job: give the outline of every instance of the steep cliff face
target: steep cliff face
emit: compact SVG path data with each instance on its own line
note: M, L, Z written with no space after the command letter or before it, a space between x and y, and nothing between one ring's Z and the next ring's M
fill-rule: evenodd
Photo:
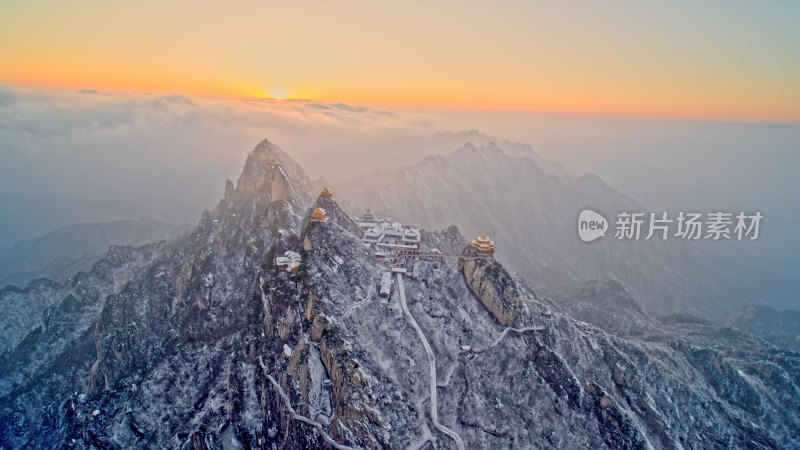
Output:
M738 331L679 316L657 321L643 314L621 285L587 285L580 300L636 312L627 320L644 323L637 333L610 331L574 318L561 297L530 290L524 280L506 271L499 262L446 257L418 262L410 276L398 277L388 302L378 298L375 287L388 268L373 259L360 240L360 232L332 198L313 198L302 171L272 144L263 143L251 153L236 187L229 182L218 208L205 214L195 230L179 242L121 251L115 264L114 253L82 278L75 296L66 294L46 320L0 359L0 447L138 447L221 448L231 446L266 448L324 448L329 447L404 448L428 445L438 448L573 447L595 448L754 447L800 446L800 369L796 354L777 349ZM422 251L436 248L447 254L458 254L467 243L454 226L442 231L422 233ZM275 257L289 250L302 254L301 270L292 274L275 267ZM313 207L326 209L326 221L310 220ZM115 277L113 267L132 268Z
M237 202L241 202L253 197L267 198L272 202L287 201L308 203L311 199L310 195L313 184L302 168L287 154L279 147L265 139L249 154L237 183L236 190L226 185L225 199L232 206Z
M512 277L499 263L492 259L459 259L459 266L464 275L467 285L475 296L495 317L503 325L518 328L520 317L526 314L525 305L520 298L522 292Z

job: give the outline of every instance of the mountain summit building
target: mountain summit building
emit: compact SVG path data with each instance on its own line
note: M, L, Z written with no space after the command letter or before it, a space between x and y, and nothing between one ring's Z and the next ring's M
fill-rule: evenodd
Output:
M495 247L494 241L489 238L486 234L482 234L470 242L470 248L476 253L480 255L491 255L494 253Z
M419 228L413 228L404 226L398 222L393 222L388 218L377 220L372 210L367 208L361 216L352 218L363 232L362 241L371 251L376 260L384 262L400 267L412 264L420 259L420 247L421 233Z

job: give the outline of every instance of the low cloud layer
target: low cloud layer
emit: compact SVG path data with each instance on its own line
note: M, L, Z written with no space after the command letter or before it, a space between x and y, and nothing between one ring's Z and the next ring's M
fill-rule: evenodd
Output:
M797 242L794 231L800 223L794 197L800 186L793 172L800 164L800 127L790 126L484 112L394 110L306 100L224 99L169 95L53 90L0 86L0 189L3 211L19 210L20 218L6 217L0 244L23 237L32 213L17 206L34 196L46 193L81 199L115 201L116 208L172 222L194 222L202 209L214 207L226 178L237 178L247 152L265 136L285 149L307 169L309 175L335 181L399 165L413 164L429 154L453 151L466 140L482 143L492 138L480 132L456 132L474 128L490 135L530 144L540 155L564 163L570 173L596 172L612 186L654 209L760 209L766 212L765 235L772 229L775 249ZM29 228L29 234L48 228Z
M351 161L344 161L356 135L364 136L424 125L425 118L400 118L394 113L339 104L326 104L309 101L241 100L197 98L177 95L120 94L114 93L49 91L3 87L0 91L0 132L3 160L1 190L8 193L37 193L53 191L79 197L137 200L153 196L206 201L225 178L237 176L246 153L261 139L268 137L291 151L312 172L323 173L323 167L335 171L355 171Z

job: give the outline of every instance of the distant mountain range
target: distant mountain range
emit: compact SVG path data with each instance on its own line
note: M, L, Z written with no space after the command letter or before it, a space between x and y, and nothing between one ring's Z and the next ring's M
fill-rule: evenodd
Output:
M62 227L39 238L21 241L8 248L0 248L0 287L11 285L24 287L34 278L46 278L60 282L82 270L87 270L98 260L107 253L109 246L138 246L164 240L170 240L189 230L188 225L172 225L144 218L136 220L121 220L104 223L80 223Z
M22 195L6 194L0 201L0 246L10 246L21 240L34 239L61 227L79 223L106 222L125 218L130 219L136 218L129 215L136 206L130 203L114 200L90 200L74 198L52 193L46 193L39 195Z
M577 235L577 216L582 209L589 208L602 213L611 220L621 211L647 211L644 207L628 196L612 189L594 174L574 177L558 170L555 174L546 170L529 156L509 156L505 144L491 141L483 147L469 143L452 153L428 157L418 163L357 178L334 186L349 213L358 214L366 207L399 221L428 228L441 228L456 222L468 237L487 232L498 244L498 258L537 285L564 291L581 288L584 282L597 279L618 280L638 298L644 308L653 314L666 315L681 312L721 320L744 304L763 303L774 299L763 292L737 261L718 257L708 242L688 243L674 239L665 241L618 241L613 238L613 230L603 239L590 243L581 242ZM519 154L521 150L515 147L513 152Z
M759 336L763 338L776 346L800 352L800 311L783 311L767 306L756 306L750 305L743 308L732 315L727 321L725 325L734 328Z
M0 248L10 246L22 240L36 239L59 228L79 223L100 223L124 220L136 220L143 217L148 217L160 222L184 224L196 221L203 208L182 199L167 200L163 199L147 204L115 199L96 200L72 197L55 193L46 193L37 195L5 193L0 199Z

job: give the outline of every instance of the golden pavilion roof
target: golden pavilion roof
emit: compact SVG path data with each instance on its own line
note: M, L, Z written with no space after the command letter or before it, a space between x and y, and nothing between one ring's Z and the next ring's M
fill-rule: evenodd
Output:
M320 195L321 196L325 198L330 198L332 195L327 187L324 187Z
M470 247L480 253L490 253L494 252L495 248L495 243L485 234L483 234L478 237L474 239L470 242Z
M313 219L319 221L323 220L327 217L325 211L318 207L313 211L312 217Z

